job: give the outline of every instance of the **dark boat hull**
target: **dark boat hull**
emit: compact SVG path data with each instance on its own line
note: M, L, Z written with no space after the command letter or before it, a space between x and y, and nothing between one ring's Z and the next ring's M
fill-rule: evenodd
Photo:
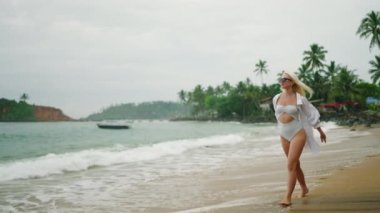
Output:
M125 125L118 125L102 124L97 124L98 127L104 129L129 129L130 127L131 126Z

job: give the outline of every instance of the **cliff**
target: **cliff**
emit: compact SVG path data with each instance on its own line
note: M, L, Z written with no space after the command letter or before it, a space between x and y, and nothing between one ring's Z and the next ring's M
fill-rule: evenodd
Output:
M56 108L44 106L38 106L34 105L33 108L33 114L36 121L72 121L73 119L69 117L62 112L62 110Z

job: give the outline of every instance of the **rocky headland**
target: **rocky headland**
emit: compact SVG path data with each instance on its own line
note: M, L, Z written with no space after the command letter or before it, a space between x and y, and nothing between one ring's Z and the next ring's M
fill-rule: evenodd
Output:
M33 108L33 114L37 122L38 121L72 121L73 119L63 113L62 110L53 107L43 106L38 106L34 105Z
M61 109L56 108L48 106L44 106L34 105L29 104L24 101L20 101L18 102L14 100L10 100L2 98L0 100L0 122L22 122L45 121L73 121L73 119L63 113Z

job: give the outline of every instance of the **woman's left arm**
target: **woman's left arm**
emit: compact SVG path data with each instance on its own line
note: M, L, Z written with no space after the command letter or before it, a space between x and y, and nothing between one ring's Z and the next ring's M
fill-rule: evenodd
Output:
M321 128L322 127L318 127L317 129L320 135L321 142L324 143L322 142L326 143L326 137L327 139L326 135Z
M316 129L317 129L320 135L321 142L327 143L326 142L326 135L320 126L320 115L317 109L304 97L303 98L303 110L305 114L307 117L308 122Z

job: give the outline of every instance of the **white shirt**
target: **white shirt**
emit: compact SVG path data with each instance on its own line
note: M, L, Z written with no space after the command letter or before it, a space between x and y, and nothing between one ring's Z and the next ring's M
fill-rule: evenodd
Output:
M315 141L313 132L313 128L317 128L320 127L320 115L317 109L303 96L298 93L296 93L296 106L300 113L300 118L301 124L304 129L306 134L306 138L307 146L313 154L317 154L320 152L320 148L317 142ZM281 94L277 94L273 99L273 106L276 111L277 102L280 95Z

